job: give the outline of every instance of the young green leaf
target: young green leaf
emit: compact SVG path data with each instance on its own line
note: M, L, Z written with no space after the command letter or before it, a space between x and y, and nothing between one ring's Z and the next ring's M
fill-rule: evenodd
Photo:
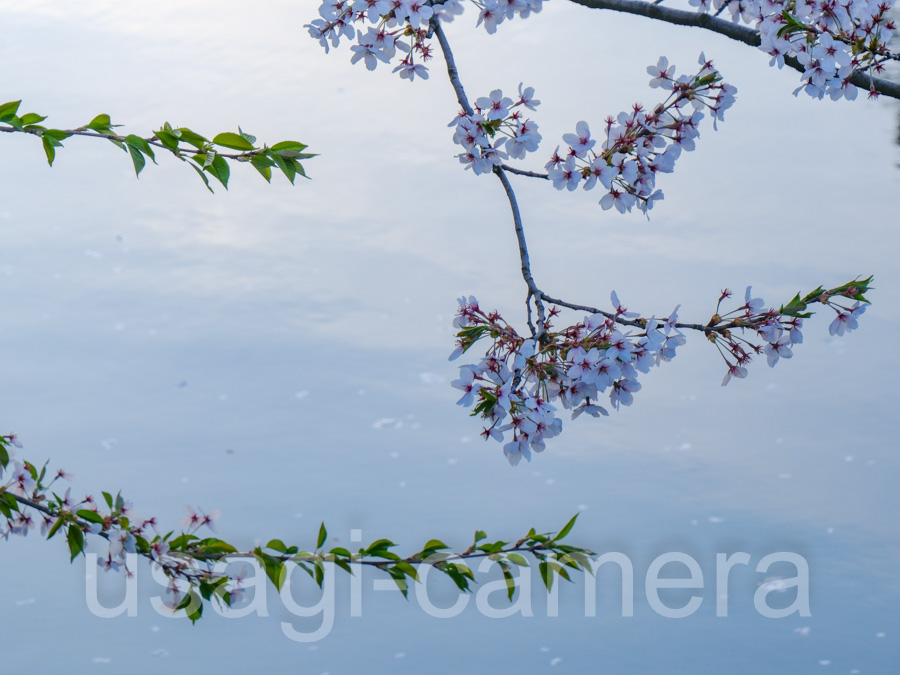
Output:
M245 137L241 135L229 132L224 132L215 136L212 142L216 145L242 151L250 151L254 150L253 144Z
M50 137L42 137L42 143L49 165L52 167L55 157L55 146L59 146L61 144Z
M21 103L21 100L0 104L0 122L6 122L15 116Z
M553 539L553 541L558 541L563 539L571 530L574 525L577 518L579 514L575 514L559 532Z
M71 557L69 561L73 561L83 551L84 545L84 536L82 531L77 524L72 524L68 527L67 534L67 541Z
M81 509L76 511L76 515L83 520L94 523L100 524L104 524L104 519L101 515L94 511L87 509Z
M46 117L39 115L35 113L27 113L20 118L21 125L25 126L34 125L46 119Z

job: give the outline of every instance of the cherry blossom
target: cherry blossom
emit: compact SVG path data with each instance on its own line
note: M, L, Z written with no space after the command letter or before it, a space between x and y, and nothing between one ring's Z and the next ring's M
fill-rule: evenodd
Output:
M481 436L503 444L503 455L514 466L545 449L547 440L561 434L564 422L556 415L559 408L570 410L573 421L584 413L596 418L610 414L599 402L606 395L613 410L632 405L636 394L643 389L640 376L675 357L677 348L687 342L682 329L700 331L717 347L727 366L722 385L748 376L747 364L763 353L770 367L793 356L793 347L804 342L801 330L809 305L820 302L838 313L829 331L838 336L857 327L858 319L868 305L863 294L868 289L872 277L827 290L821 287L801 298L799 294L778 310L769 308L747 288L742 303L726 313L721 305L733 295L727 289L720 294L712 319L705 325L678 322L679 305L665 319L645 318L623 306L614 290L610 296L612 311L596 310L578 322L557 330L552 324L562 310L555 306L529 336L520 335L497 311L486 312L474 297L462 297L453 324L457 331L457 345L450 359L459 358L484 338L490 342L480 362L460 366L460 377L450 384L464 393L458 402L482 417L485 424ZM856 300L852 307L842 304L847 298Z

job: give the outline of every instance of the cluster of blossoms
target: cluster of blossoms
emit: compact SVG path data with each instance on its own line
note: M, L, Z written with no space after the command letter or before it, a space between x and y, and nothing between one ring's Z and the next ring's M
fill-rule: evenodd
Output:
M613 313L598 313L588 316L581 322L557 332L552 331L550 320L560 312L554 307L537 338L523 338L495 312L485 313L474 297L462 298L454 326L459 329L457 347L450 360L457 358L483 337L490 337L492 344L479 363L460 366L460 378L451 384L464 392L459 404L470 408L488 422L481 435L504 443L508 431L512 438L504 446L504 453L512 465L545 449L545 440L559 435L563 423L555 414L554 402L571 411L573 419L586 412L594 417L609 414L599 403L600 396L608 395L611 406L631 405L634 393L640 390L639 373L647 373L652 366L673 359L677 347L685 342L684 336L675 328L677 309L666 319L635 320L612 293ZM636 332L623 333L619 330L620 321L639 328Z
M578 122L575 133L564 134L563 139L568 145L568 152L561 155L558 147L545 167L555 188L574 190L580 185L586 190L593 189L599 182L608 192L599 202L604 211L614 207L623 214L635 206L646 214L655 201L663 198L663 193L655 187L657 172L671 173L681 152L695 150L695 140L699 135L698 127L706 109L712 116L715 124L724 118L724 111L734 104L736 88L724 82L702 52L699 61L701 68L695 75L674 77L675 70L663 56L655 66L646 68L651 77L650 86L670 91L669 98L648 112L639 104L634 105L631 112L622 112L615 118L606 118L605 139L599 147L586 122Z
M425 64L431 57L432 49L427 40L432 36L428 26L433 17L447 24L464 11L463 0L428 1L424 0L325 0L319 8L320 18L304 26L309 32L326 50L339 45L342 38L355 41L351 63L363 60L369 70L374 70L379 62L390 63L400 50L404 56L393 70L411 81L417 76L427 80L428 70ZM501 22L519 16L526 19L531 13L540 12L544 0L487 0L474 2L479 11L477 23L493 35Z
M350 61L354 64L362 60L369 70L374 70L379 62L389 64L399 51L403 55L395 69L401 77L412 81L417 76L427 80L428 70L424 63L432 57L432 49L427 40L429 36L428 25L435 12L452 14L452 7L433 7L424 0L326 0L319 8L320 17L303 27L328 51L329 46L338 47L342 37L351 40L356 38L357 43L351 47L353 54Z
M447 0L442 3L432 3L425 0L325 0L319 9L320 18L304 26L312 37L320 42L327 52L330 47L338 47L342 38L356 39L356 44L351 47L351 63L364 62L368 70L375 70L379 62L387 64L400 52L402 58L394 69L402 77L411 81L418 77L428 79L428 69L425 64L432 56L433 50L428 40L432 35L428 25L433 17L448 23L465 10L460 0Z
M514 102L511 98L505 97L500 89L492 91L489 96L476 99L473 114L469 115L462 111L448 125L455 128L452 140L464 148L464 152L457 155L461 163L478 175L490 172L495 165L499 165L508 158L519 159L524 158L525 154L537 150L541 138L537 124L530 119L523 119L522 111L516 108L523 107L533 111L541 102L534 98L534 89L520 84L518 90L518 99Z
M590 314L580 322L559 331L552 331L551 319L561 311L553 306L548 317L532 338L522 337L496 312L485 312L474 297L461 298L453 324L458 330L456 347L449 359L457 359L485 336L492 341L480 362L460 366L460 377L450 384L464 393L458 402L487 421L481 436L503 443L504 454L513 466L545 449L545 441L562 433L562 421L556 415L557 405L571 411L572 420L585 412L595 417L610 414L599 402L601 396L608 396L612 408L633 403L633 394L641 389L639 374L675 357L676 348L687 341L680 329L699 330L715 343L726 362L727 370L722 385L747 375L746 367L754 355L765 354L772 368L781 358L791 358L793 345L802 342L802 321L812 315L806 311L809 304L820 303L830 307L838 314L830 326L831 335L841 335L856 328L858 319L869 303L864 296L872 277L827 290L819 288L802 298L798 295L778 310L764 308L764 300L752 297L748 286L744 304L725 315L718 314L723 300L733 295L723 290L712 319L705 326L678 322L677 307L666 319L641 318L622 307L614 291L611 298L614 311ZM856 303L848 308L838 300L854 299Z
M760 35L760 49L771 56L770 64L783 67L785 57L795 57L805 68L801 85L794 93L804 92L821 100L826 94L834 100L845 98L852 100L857 97L857 87L848 81L854 72L861 71L874 75L884 71L884 63L892 57L888 44L895 26L890 14L895 0L690 0L690 4L697 7L699 11L718 13L727 9L733 21L753 25ZM870 96L876 96L874 90L870 90Z

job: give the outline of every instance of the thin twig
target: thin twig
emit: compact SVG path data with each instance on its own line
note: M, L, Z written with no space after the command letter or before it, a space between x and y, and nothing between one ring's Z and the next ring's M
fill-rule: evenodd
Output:
M533 298L538 315L538 325L537 330L529 323L533 337L538 338L544 333L546 317L542 300L542 293L536 284L531 272L530 261L520 212L513 188L505 174L503 166L494 166L493 171L501 181L511 207L516 235L518 243L522 274L529 291L525 304L530 308L530 303ZM458 102L467 115L473 115L474 111L465 93L450 45L438 19L433 17L431 24L438 39L447 67L448 75L457 97Z
M513 174L522 176L540 178L549 180L549 175L545 173L542 173L519 169L502 163L500 166L503 170Z

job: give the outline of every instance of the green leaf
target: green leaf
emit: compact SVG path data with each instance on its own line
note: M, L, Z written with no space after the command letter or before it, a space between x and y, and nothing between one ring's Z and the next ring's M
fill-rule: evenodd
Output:
M205 137L199 135L187 128L181 128L173 130L173 135L185 142L195 147L200 151L208 141Z
M389 548L395 546L395 544L389 540L385 539L379 539L372 543L364 552L367 555L377 555L381 552L385 551Z
M46 119L46 116L42 116L35 113L27 113L20 118L20 122L24 125L33 125L38 123Z
M113 499L110 493L103 491L102 495L107 504L107 505L111 510L113 506Z
M272 582L276 589L280 591L286 578L286 569L284 563L270 556L265 555L261 555L264 562L266 573L269 578Z
M102 524L104 523L104 519L101 515L94 511L87 509L81 509L76 511L76 515L80 518L86 521L94 523Z
M388 572L395 582L399 590L400 590L404 597L408 599L408 585L405 574L399 570L389 569Z
M57 532L66 522L64 518L58 517L54 524L53 524L48 532L47 539L52 538Z
M144 154L148 156L155 162L155 157L152 148L147 141L143 138L133 134L126 136L125 142L130 146L134 147L139 150Z
M60 141L70 137L72 134L67 132L63 130L55 129L46 129L41 132L41 137L48 137L54 141ZM61 144L57 143L54 145L61 146Z
M296 170L292 161L287 161L277 154L271 152L267 155L272 158L276 165L284 174L293 185L296 174Z
M226 160L212 152L205 155L196 155L195 158L199 157L203 157L204 170L214 176L226 189L230 174L230 169Z
M159 130L155 132L155 134L158 140L167 148L173 151L178 151L178 140L174 135L167 131L163 130Z
M563 539L571 530L574 525L577 518L579 514L575 514L560 531L552 541L558 541Z
M517 553L511 553L507 555L507 559L511 562L519 566L528 567L528 563L526 559L521 555Z
M503 576L506 583L507 589L508 600L511 602L516 589L516 583L515 579L511 573L508 568L503 570Z
M42 137L42 142L43 146L48 162L48 164L52 167L55 156L55 150L54 143L53 139L46 137ZM57 141L55 145L60 145Z
M15 116L21 103L21 100L4 103L0 107L0 122L5 122Z
M201 618L203 609L202 601L195 591L191 589L176 609L183 609L187 610L192 604L196 607L193 611L187 614L188 618L191 620L192 624Z
M782 17L785 21L785 25L780 28L777 33L777 37L782 37L798 32L806 32L810 30L809 26L805 25L792 15L785 9L782 12Z
M250 161L252 165L264 178L267 182L271 182L272 171L270 167L274 165L274 162L262 155L255 155Z
M286 551L287 547L281 540L277 539L273 539L266 544L266 548L278 551L282 553Z
M257 140L256 136L243 132L239 125L239 135L243 138L247 140L251 144L255 144Z
M197 546L200 547L203 552L212 554L223 553L235 553L238 551L230 544L220 539L214 538L208 538L197 542Z
M322 547L325 542L327 538L327 531L323 523L321 523L317 541L317 549Z
M6 448L4 443L0 443L0 466L4 467L4 468L8 465L9 461L9 454Z
M410 577L418 582L418 575L416 570L409 562L401 561L396 563L393 567L401 572L405 575Z
M550 567L547 562L544 561L539 563L539 569L541 577L546 587L548 592L552 589L553 582L554 578L553 571Z
M254 150L253 144L245 137L241 135L229 132L224 132L215 136L212 142L216 145L242 151L250 151Z
M285 151L292 152L299 152L308 147L307 145L293 141L282 141L270 147L270 150L280 154ZM281 155L284 156L291 156L289 155Z
M470 590L469 585L469 580L474 580L474 576L470 569L465 565L461 563L442 562L434 566L451 578L460 590L467 592Z
M141 151L136 147L128 143L127 148L132 159L136 175L138 178L145 165L145 160Z
M214 193L209 183L208 179L202 170L193 164L189 164L197 173L201 178L209 191L212 193Z
M111 120L108 114L100 114L93 118L91 122L87 126L87 128L100 132L109 133L111 130Z
M68 527L67 534L67 541L71 556L70 561L73 561L79 554L83 552L84 544L84 539L83 532L77 524L73 524Z
M189 543L199 539L195 535L187 534L182 534L169 542L170 550L181 551L185 550Z

